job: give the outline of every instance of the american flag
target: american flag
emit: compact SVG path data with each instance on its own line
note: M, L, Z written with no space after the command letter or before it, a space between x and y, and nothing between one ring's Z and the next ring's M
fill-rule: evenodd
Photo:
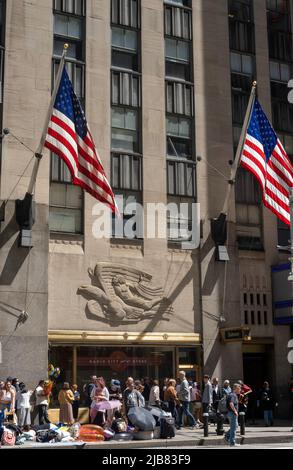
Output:
M290 225L290 208L289 204L290 190L293 186L293 166L288 156L257 99L255 99L250 120L245 139L240 162L242 166L254 174L260 184L262 191L262 197L264 205L279 217L285 224Z
M73 184L80 186L98 200L108 205L113 212L119 213L115 202L115 198L113 192L105 174L101 161L98 154L83 110L74 90L65 68L64 67L52 112L44 145L50 150L63 159L70 171Z

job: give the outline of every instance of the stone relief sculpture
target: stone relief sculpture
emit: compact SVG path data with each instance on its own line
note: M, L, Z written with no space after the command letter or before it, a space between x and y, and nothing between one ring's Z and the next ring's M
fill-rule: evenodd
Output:
M87 306L87 311L98 320L105 321L110 324L119 324L136 323L142 320L156 317L161 320L169 320L173 310L171 302L164 296L162 287L155 287L151 285L152 276L134 268L118 264L103 262L99 262L93 270L89 268L88 272L93 285L85 285L80 287L77 293L88 299Z

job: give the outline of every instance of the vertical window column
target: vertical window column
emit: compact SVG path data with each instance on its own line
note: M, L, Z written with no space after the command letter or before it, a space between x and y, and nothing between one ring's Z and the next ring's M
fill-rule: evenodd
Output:
M252 0L229 0L229 9L228 13L229 21L230 55L231 78L232 92L232 109L233 131L234 152L236 152L249 100L253 80L256 78L255 52L255 32ZM258 183L251 173L241 168L237 171L236 190L236 202L237 236L238 245L240 249L257 250L263 250L262 237L262 221L261 194Z
M127 214L127 204L132 203L142 203L142 154L141 131L141 65L140 4L140 0L111 0L112 51L111 88L112 123L111 132L111 185L117 198L123 197L123 219L124 225L133 214ZM142 235L136 234L136 239Z
M166 75L165 83L166 89L166 129L167 133L166 140L167 176L168 203L175 208L168 215L167 224L169 242L181 242L189 239L188 232L191 228L191 205L196 199L196 174L194 124L194 101L193 68L192 19L192 1L165 1L165 53ZM179 207L183 202L187 210L182 212Z
M85 106L85 0L54 0L54 41L52 71L53 84L56 78L61 57L63 51L64 43L68 43L69 47L66 60L66 68L73 85L76 95L80 100L83 107ZM82 233L83 229L83 192L81 188L72 184L71 174L62 159L52 153L51 159L50 206L50 215L49 224L51 232L60 232L74 234Z
M272 119L274 128L283 144L285 149L292 161L293 151L293 112L292 105L288 100L288 82L293 76L292 26L291 23L290 0L267 0L266 4L267 8L268 44L270 64L270 75L272 107ZM281 246L287 246L290 238L290 231L287 225L278 220L278 244Z

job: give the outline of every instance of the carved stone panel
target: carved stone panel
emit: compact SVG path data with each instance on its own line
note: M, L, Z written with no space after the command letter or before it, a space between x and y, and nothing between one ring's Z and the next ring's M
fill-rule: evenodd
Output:
M87 313L96 318L96 320L116 326L121 324L134 324L138 323L142 320L155 318L159 320L169 321L173 311L173 307L170 301L165 296L161 286L154 286L151 275L144 272L128 266L120 264L104 262L96 263L94 270L90 269L88 271L91 281L91 285L84 285L79 288L77 293L87 299L87 303L86 307Z

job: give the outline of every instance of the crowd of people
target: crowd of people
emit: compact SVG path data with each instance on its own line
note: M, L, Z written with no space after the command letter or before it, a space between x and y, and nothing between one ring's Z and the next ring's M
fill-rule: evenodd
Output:
M251 388L239 380L231 386L229 380L225 380L221 386L217 377L212 379L208 375L204 375L203 388L196 382L187 380L185 372L181 370L177 379L165 378L160 385L158 380L146 377L136 381L128 376L124 388L118 379L112 379L108 388L103 377L92 376L82 390L89 412L89 419L91 423L100 426L108 425L113 427L115 423L131 424L131 420L128 416L129 410L134 407L157 407L172 414L177 429L189 425L191 429L203 427L202 417L207 414L217 417L225 415L230 424L230 429L225 435L225 439L231 446L235 445L235 437L238 424L238 415L241 411L246 412L249 396L252 392ZM24 383L15 378L8 377L5 382L0 382L0 410L17 417L18 426L26 428L38 418L40 425L50 422L48 414L49 401L52 389L48 385L48 381L41 380L34 390L29 390ZM59 412L59 422L70 425L78 421L81 398L81 392L76 384L70 385L66 381L58 392ZM257 405L263 412L265 426L273 426L274 409L279 405L269 384L266 380L257 395Z

